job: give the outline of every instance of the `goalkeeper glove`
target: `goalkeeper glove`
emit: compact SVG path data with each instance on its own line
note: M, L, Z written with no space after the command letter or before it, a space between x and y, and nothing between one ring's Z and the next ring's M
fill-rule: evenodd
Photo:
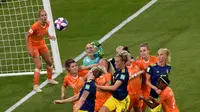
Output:
M103 50L100 51L99 49L98 54L101 58L102 56L103 58L104 54Z
M94 40L96 41L92 41L91 44L97 47L101 46L101 45L98 41Z

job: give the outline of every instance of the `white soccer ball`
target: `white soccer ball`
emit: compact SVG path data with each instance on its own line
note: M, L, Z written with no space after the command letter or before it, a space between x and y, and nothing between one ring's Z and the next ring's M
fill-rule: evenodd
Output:
M68 21L64 18L62 17L60 17L56 19L54 23L57 30L61 31L66 29L68 25Z

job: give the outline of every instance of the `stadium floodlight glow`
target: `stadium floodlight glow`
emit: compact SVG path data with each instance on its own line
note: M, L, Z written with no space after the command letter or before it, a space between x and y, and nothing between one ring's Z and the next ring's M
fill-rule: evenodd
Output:
M33 74L34 66L34 65L30 56L29 58L26 48L25 43L25 35L33 23L37 20L38 16L38 12L41 8L46 10L48 15L48 19L50 22L50 26L49 31L50 35L56 36L53 19L49 0L8 0L10 1L3 2L1 3L0 8L0 76L14 76L25 75L29 75ZM54 64L54 72L59 73L61 73L63 69L62 68L59 51L57 43L57 41L50 41L46 38L46 42L48 46L48 47L51 51ZM42 75L43 74L45 74L45 66L43 61Z

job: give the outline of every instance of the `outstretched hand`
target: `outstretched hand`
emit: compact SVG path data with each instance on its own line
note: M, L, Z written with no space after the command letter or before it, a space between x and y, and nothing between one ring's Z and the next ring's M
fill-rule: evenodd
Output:
M64 102L61 100L55 100L51 103L56 104L62 104Z
M48 35L50 36L48 37L49 39L54 41L56 38L55 36Z

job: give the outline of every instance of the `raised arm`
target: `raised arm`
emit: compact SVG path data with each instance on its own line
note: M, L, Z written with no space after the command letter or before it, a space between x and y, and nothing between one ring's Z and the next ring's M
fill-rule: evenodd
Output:
M90 43L95 46L97 49L98 50L94 53L101 57L103 57L104 53L103 49L101 45L98 41L94 41Z

